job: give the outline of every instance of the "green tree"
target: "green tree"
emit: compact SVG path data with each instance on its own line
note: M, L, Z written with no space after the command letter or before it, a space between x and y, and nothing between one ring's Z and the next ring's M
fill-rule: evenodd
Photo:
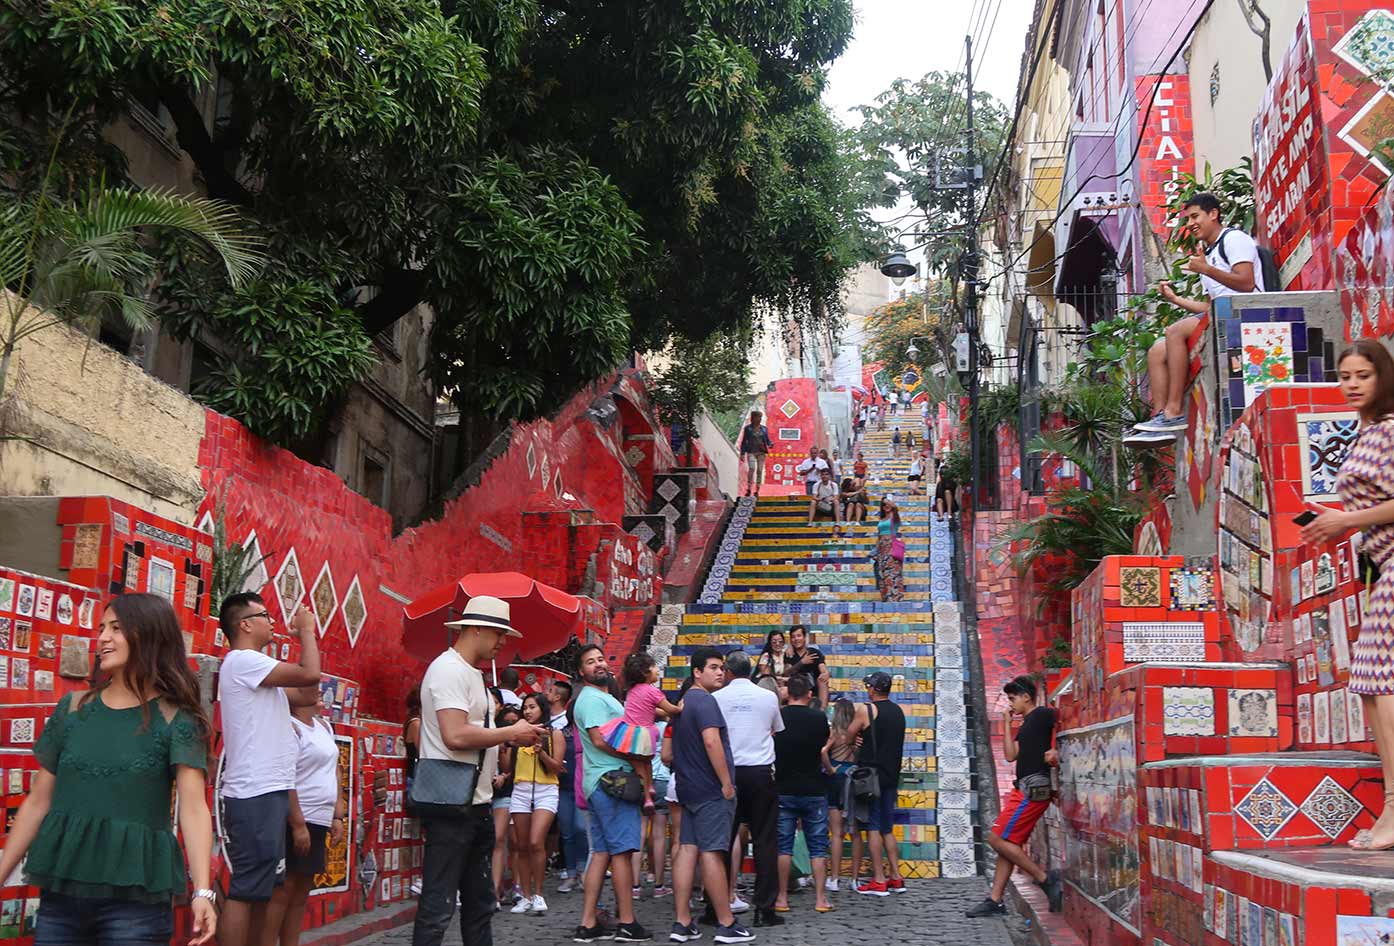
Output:
M4 390L11 360L20 340L57 325L69 325L93 333L106 318L119 319L136 331L149 327L152 318L145 291L156 270L156 259L147 251L146 240L151 231L177 232L199 242L217 259L231 285L246 283L264 262L256 240L242 232L237 214L220 202L185 198L159 191L142 192L94 186L79 196L63 198L44 185L34 194L0 207L0 283L6 290L0 312L0 395Z
M941 235L930 238L926 250L931 270L943 273L965 244L961 236L943 232L966 226L968 209L965 190L941 187L966 169L966 75L933 71L916 81L898 79L871 104L858 107L862 122L854 133L861 159L856 166L861 198L871 206L891 207L907 201L913 208L919 228ZM1000 160L1005 131L1010 118L1007 108L988 93L979 90L974 93L975 140L973 157L984 169L984 180L992 179L995 161Z
M686 463L691 464L693 457L693 443L698 418L703 411L715 414L733 411L749 401L749 340L734 333L719 332L699 342L674 343L668 354L671 359L666 367L656 373L652 395L664 423L681 427L686 441Z
M919 374L932 401L941 401L960 388L953 369L953 342L956 331L947 314L951 311L948 282L936 279L929 283L927 305L925 291L913 292L874 309L866 316L864 328L867 340L865 357L868 362L880 363L891 377L898 378L912 368ZM908 354L912 343L918 352L913 358Z
M161 311L181 336L210 331L234 343L242 356L215 376L201 395L262 433L286 439L308 432L365 367L369 339L424 302L434 310L431 374L463 410L524 417L537 414L616 363L629 348L658 349L673 334L699 339L718 328L743 329L756 305L776 305L803 318L834 319L846 268L864 254L843 134L818 105L824 67L846 47L852 24L850 0L654 4L637 0L222 0L171 0L156 5L94 0L81 4L10 4L0 11L0 112L21 120L0 131L0 156L10 186L22 190L51 122L51 102L77 102L82 146L65 150L66 179L79 183L96 168L124 171L99 131L137 101L168 112L177 143L211 196L241 208L256 220L275 261L258 281L236 288L216 276L204 255L177 241L166 248Z

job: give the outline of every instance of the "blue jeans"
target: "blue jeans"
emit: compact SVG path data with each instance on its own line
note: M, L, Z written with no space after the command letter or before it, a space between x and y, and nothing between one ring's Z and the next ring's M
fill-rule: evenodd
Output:
M586 862L589 849L587 834L584 825L584 811L577 808L574 792L570 785L560 789L557 818L563 868L574 874L579 874Z
M170 902L152 905L112 899L77 897L44 891L41 897L34 942L36 946L86 946L167 946L174 932L173 914Z
M826 795L809 796L779 795L778 843L780 856L792 856L794 852L796 831L801 821L805 835L810 858L824 858L828 856L830 844L829 840L828 807Z

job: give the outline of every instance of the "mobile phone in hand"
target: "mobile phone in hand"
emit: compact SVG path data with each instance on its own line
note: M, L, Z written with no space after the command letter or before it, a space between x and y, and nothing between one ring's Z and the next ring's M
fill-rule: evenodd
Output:
M1314 521L1317 517L1317 513L1311 510L1306 510L1293 518L1293 522L1300 527L1304 527Z

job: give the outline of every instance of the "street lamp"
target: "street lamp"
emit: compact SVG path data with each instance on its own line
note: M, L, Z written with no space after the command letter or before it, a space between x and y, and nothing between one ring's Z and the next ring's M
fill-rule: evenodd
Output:
M894 253L890 255L882 265L880 270L884 275L888 276L897 287L902 286L906 279L916 274L918 270L916 266L910 262L902 250L897 249Z

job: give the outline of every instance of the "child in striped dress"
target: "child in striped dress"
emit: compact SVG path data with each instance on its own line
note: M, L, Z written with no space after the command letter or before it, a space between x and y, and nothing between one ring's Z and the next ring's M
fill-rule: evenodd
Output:
M623 669L626 692L624 714L601 727L601 734L611 749L626 755L643 782L645 796L644 811L650 814L654 809L652 767L652 758L659 745L656 724L658 711L669 718L681 712L681 707L668 701L657 685L659 674L655 659L649 653L641 652L627 656Z

